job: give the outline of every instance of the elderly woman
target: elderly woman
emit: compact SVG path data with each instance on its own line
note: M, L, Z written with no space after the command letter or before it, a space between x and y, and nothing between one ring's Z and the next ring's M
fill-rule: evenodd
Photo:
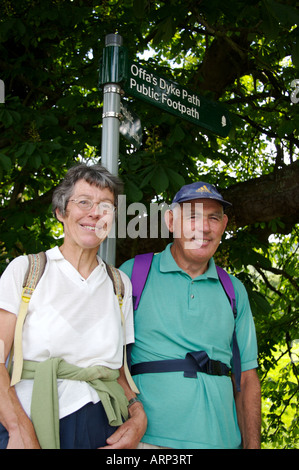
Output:
M102 448L135 448L146 429L146 417L141 404L126 379L123 364L123 335L119 305L106 265L97 254L100 243L105 239L112 225L120 184L119 180L99 165L79 165L70 169L61 184L54 190L53 201L54 214L64 227L64 240L61 246L50 249L46 252L47 261L45 271L32 296L23 329L22 342L24 363L22 378L15 386L11 385L6 363L12 345L21 296L23 280L28 267L28 256L20 256L10 263L0 280L0 448ZM132 293L129 278L121 272L124 287L123 310L127 343L133 343L133 318L131 301ZM59 403L54 403L57 395ZM34 409L35 420L31 415Z

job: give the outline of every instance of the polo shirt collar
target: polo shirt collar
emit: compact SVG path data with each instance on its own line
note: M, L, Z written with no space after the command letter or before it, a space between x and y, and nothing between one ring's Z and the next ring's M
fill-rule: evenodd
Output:
M178 266L172 255L171 250L172 243L170 243L161 254L160 261L160 272L180 272L184 274L188 274ZM215 263L212 257L209 262L207 271L193 280L198 279L205 279L209 278L218 279L217 271L216 268Z
M102 260L99 256L97 256L98 264L87 279L84 279L74 266L65 259L58 246L54 246L56 247L50 249L46 251L47 256L50 261L59 261L63 267L64 273L69 273L69 277L70 277L76 282L80 279L79 285L83 285L80 283L84 280L85 283L97 281L97 277L103 272L108 275L105 263Z
M64 259L63 255L60 250L58 246L55 246L55 247L48 250L46 252L47 255L50 260L55 260Z
M50 249L46 251L47 257L51 260L65 260L65 259L58 246L54 246L56 247ZM99 265L106 269L105 264L99 256L97 254L97 257Z

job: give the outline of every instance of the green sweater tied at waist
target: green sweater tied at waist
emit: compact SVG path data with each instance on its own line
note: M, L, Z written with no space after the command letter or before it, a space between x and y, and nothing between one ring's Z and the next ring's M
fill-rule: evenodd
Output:
M57 384L57 379L63 379L85 381L96 390L100 398L111 426L118 426L128 419L128 402L123 389L117 381L120 372L103 366L95 366L83 368L70 364L59 358L51 358L43 362L24 361L23 366L22 379L34 379L31 407L31 417L39 443L42 449L60 449L59 428L59 408Z

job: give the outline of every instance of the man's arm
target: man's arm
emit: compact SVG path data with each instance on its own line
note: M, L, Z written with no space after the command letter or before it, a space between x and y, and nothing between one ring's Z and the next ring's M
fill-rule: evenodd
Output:
M242 437L242 445L244 449L260 449L261 419L261 390L259 378L255 369L252 369L241 373L241 392L236 391L234 376L232 376L238 421Z

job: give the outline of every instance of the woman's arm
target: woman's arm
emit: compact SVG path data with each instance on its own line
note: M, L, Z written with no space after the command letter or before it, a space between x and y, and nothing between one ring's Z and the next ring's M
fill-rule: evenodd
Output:
M10 378L7 370L5 364L7 358L13 342L14 333L16 322L16 316L9 312L0 309L0 394L1 398L0 403L0 421L7 430L9 435L8 449L33 449L40 448L32 423L24 411L19 401L14 388L10 386Z

